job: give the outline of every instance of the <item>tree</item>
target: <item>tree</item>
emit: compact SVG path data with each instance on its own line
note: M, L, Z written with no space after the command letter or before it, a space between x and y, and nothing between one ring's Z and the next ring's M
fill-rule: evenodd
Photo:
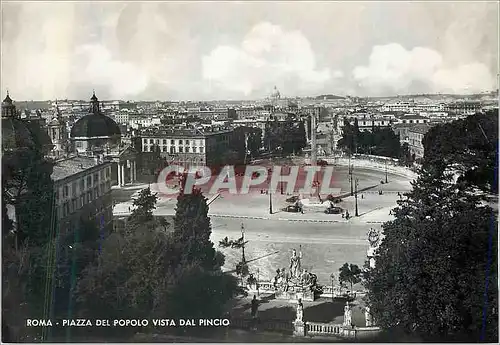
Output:
M353 289L353 285L358 283L361 282L361 278L362 272L360 268L357 266L358 265L345 263L339 270L339 281L341 285L345 282L350 283L351 288L351 292Z
M430 341L498 341L498 312L497 261L486 253L496 253L497 235L497 219L492 209L480 202L480 197L474 193L463 183L453 183L451 174L445 172L446 162L436 162L422 170L406 200L398 201L399 207L395 209L395 220L383 224L384 238L376 254L376 267L367 273L366 282L371 309L379 325L386 329L398 328L410 333L415 333Z
M153 211L156 207L155 205L158 199L157 194L152 193L149 187L140 191L138 197L133 201L133 205L136 206L132 211L128 221L132 221L138 223L145 223L153 221Z
M238 292L236 278L221 272L220 268L224 261L222 254L216 253L210 240L210 223L206 213L208 209L205 199L200 193L185 194L183 190L179 196L173 234L158 228L157 220L149 216L154 206L151 202L155 198L146 190L137 205L142 210L132 214L124 232L114 233L104 241L102 252L94 264L88 266L78 283L75 293L78 298L79 316L94 318L123 318L123 314L132 315L136 318L182 318L220 317L224 304ZM184 189L184 179L181 185Z
M424 165L428 166L440 162L445 162L447 167L452 169L459 174L459 180L488 193L498 194L498 187L495 179L497 175L496 166L498 159L496 149L498 141L498 109L486 113L473 115L466 118L433 127L426 134L423 139L424 151Z
M215 252L213 244L210 240L211 230L210 218L208 216L208 206L205 198L199 189L194 188L190 193L185 193L184 187L186 175L184 175L181 184L181 191L177 199L177 203L176 212L174 218L174 235L178 242L182 248L181 252L182 260L188 263L196 262L206 269L213 269L215 262Z

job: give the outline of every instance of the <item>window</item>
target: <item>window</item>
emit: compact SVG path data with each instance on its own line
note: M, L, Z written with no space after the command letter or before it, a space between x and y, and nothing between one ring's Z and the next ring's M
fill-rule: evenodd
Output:
M99 196L99 191L98 187L95 187L93 191L94 199L97 199Z
M66 198L69 194L69 186L67 185L66 184L63 188L63 198Z
M86 203L90 203L92 200L92 192L90 191L89 190L86 194Z
M80 182L80 190L82 193L85 188L85 183L84 179L81 179Z
M99 174L97 173L96 172L93 176L93 184L96 185L98 184L99 178Z
M75 197L77 193L77 184L78 183L74 182L72 184L72 196Z
M183 141L181 138L179 141L179 145L183 145Z
M92 178L93 177L89 176L87 178L87 189L89 189L91 187L92 183Z
M163 145L167 145L167 140L165 139L163 139Z
M170 150L170 154L175 154L175 147L172 147L171 145Z
M83 192L80 197L79 207L82 207L85 203L85 195Z
M74 198L72 200L72 211L74 211L78 209L77 200L78 199Z
M179 153L183 153L183 148L181 145L179 148Z
M153 139L149 139L149 144L152 144L150 145L154 144L154 140Z
M193 147L193 153L197 153L197 147Z
M186 145L189 145L189 140L186 140Z
M65 217L70 213L69 210L69 202L67 202L63 204L63 217Z
M190 153L190 147L185 147L186 153Z
M175 143L175 142L172 138L171 140L171 145L174 145Z
M199 151L200 153L204 153L204 148L203 147L199 147Z

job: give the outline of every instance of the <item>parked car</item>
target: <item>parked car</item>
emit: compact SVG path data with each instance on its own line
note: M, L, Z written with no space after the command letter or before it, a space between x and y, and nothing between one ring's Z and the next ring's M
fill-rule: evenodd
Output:
M297 202L299 199L299 197L297 196L293 196L291 197L286 199L286 202L293 203Z
M286 212L293 212L295 213L300 212L300 207L297 205L289 205L285 207L282 210Z
M329 207L323 212L326 214L341 214L343 213L343 209L339 207Z
M342 199L339 197L334 197L334 196L330 194L327 196L327 200L332 202L334 203L338 203L342 202Z

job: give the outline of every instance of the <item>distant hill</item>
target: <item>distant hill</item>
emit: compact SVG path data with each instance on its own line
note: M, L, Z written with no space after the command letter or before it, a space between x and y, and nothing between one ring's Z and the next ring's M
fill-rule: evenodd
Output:
M494 91L490 92L481 93L473 94L444 94L446 93L439 94L418 94L400 95L390 96L370 97L366 97L366 99L412 99L419 98L440 99L444 98L459 99L467 98L472 99L479 99L485 96L491 96L498 95L498 91Z
M325 95L320 95L315 97L314 99L317 100L321 100L328 99L326 100L339 99L345 99L345 97L329 94Z

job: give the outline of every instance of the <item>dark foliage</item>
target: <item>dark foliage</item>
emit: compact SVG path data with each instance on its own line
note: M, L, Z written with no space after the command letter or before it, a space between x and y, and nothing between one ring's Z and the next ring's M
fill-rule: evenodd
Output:
M456 169L460 175L459 180L470 186L476 187L487 192L498 193L498 186L494 179L498 173L495 169L498 162L497 152L498 138L498 109L482 114L478 114L459 120L433 127L426 134L423 140L424 150L424 166L430 166L442 161L449 168Z
M306 135L304 122L301 120L297 120L294 115L289 115L285 121L279 121L275 119L267 122L264 137L264 143L266 151L273 153L279 153L284 156L294 153L299 153L306 145Z
M376 265L366 276L366 285L369 290L368 295L375 319L385 329L400 329L419 336L428 341L498 341L498 299L497 258L489 256L497 252L497 219L492 209L479 202L479 196L475 195L461 183L453 183L450 176L444 173L445 163L436 162L423 169L407 200L401 200L395 212L396 219L383 225L385 236L377 252Z
M399 158L406 152L402 152L400 144L399 136L395 134L393 130L389 127L372 126L371 131L360 131L359 128L357 119L355 119L354 124L350 124L346 118L342 130L342 137L338 142L338 147L343 149L350 153L368 154L373 155Z

